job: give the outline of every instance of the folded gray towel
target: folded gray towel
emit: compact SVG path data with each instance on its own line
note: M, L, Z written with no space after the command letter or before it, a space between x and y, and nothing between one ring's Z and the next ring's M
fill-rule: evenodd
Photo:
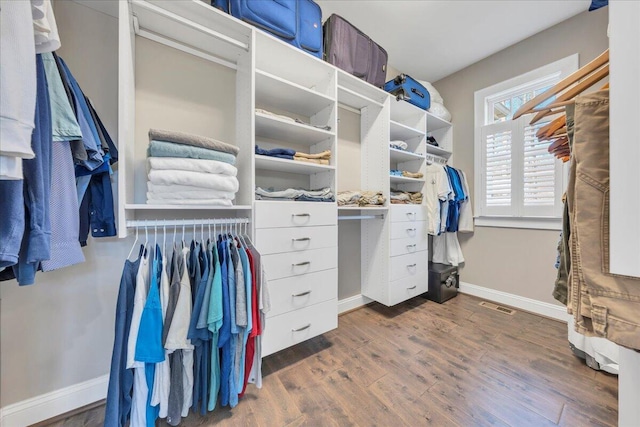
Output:
M224 142L219 141L215 139L203 136L189 134L177 131L173 131L154 129L149 129L149 135L150 139L170 142L224 152L237 156L239 148Z

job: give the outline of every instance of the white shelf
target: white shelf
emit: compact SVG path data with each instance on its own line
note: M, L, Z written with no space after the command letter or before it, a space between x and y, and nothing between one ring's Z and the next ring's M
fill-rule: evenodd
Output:
M412 178L401 176L391 176L390 174L390 181L393 185L393 183L399 184L416 183L424 183L426 179L422 178Z
M312 163L267 156L259 155L255 155L255 169L266 170L279 172L292 173L306 175L331 171L335 171L335 166L329 165L323 165Z
M428 154L432 154L448 159L452 154L452 152L438 147L427 144L427 152Z
M339 104L345 105L352 108L359 110L366 107L373 106L382 108L383 104L365 96L357 92L347 88L338 85L338 100Z
M391 120L390 123L390 140L401 140L405 141L413 138L425 136L425 132L419 130L408 126L398 122Z
M308 117L310 117L322 110L332 105L335 101L331 98L320 93L297 84L286 80L261 70L256 70L256 104L261 104L274 107L278 109Z
M367 207L351 206L338 206L338 211L363 211L372 212L379 211L381 212L388 211L388 206L371 206Z
M451 127L452 125L451 123L432 114L428 112L427 113L427 130L430 132L434 130L437 130L442 128Z
M201 1L196 0L173 2L154 0L130 0L131 10L137 21L136 34L153 40L180 48L185 48L197 53L203 54L213 60L232 65L237 64L238 58L249 51L252 29L247 25L241 23Z
M425 160L425 155L397 149L389 147L390 154L390 158L392 162L404 161L421 160Z
M391 118L393 121L404 122L414 120L417 118L421 118L425 115L426 111L419 108L413 105L406 101L397 101L394 97L391 100Z
M375 86L338 68L338 101L343 104L353 108L360 109L367 106L374 105L382 107L385 102L389 97L389 93Z
M223 211L246 210L250 210L253 208L249 205L237 205L229 206L207 205L169 205L133 204L125 204L125 210L156 210L160 211L169 210L218 210Z
M266 114L255 112L255 127L256 137L260 137L285 142L297 144L310 145L326 140L335 136L334 132L328 131L311 126L297 123Z

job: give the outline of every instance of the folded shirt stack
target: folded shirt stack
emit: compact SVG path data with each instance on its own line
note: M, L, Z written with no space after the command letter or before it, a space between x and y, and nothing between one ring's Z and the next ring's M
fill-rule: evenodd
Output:
M423 173L419 172L414 172L398 170L390 170L390 175L393 176L399 176L411 178L417 178L415 179L423 178Z
M148 151L148 161L147 204L172 205L206 205L231 206L239 187L239 183L236 177L238 169L234 166L239 148L211 138L179 132L151 129L149 135L151 140Z
M391 189L391 204L422 204L423 194L420 192L410 192L395 190Z
M381 191L376 192L374 191L340 191L337 196L337 202L338 206L357 206L362 207L383 206L386 200Z
M298 152L292 149L282 148L264 149L256 145L255 150L255 154L266 156L279 158L305 162L326 165L330 165L331 154L331 150L326 150L320 153L314 154L309 154L301 152Z
M256 200L271 200L294 201L330 202L334 202L335 200L332 190L328 187L317 190L310 190L289 188L282 190L276 190L272 188L266 189L259 187L257 187L255 191L256 195Z
M327 125L312 125L303 121L299 119L280 114L277 114L267 110L256 108L255 112L261 114L270 116L294 123L303 124L301 125L311 126L320 129L324 130L329 131L331 130L331 126Z

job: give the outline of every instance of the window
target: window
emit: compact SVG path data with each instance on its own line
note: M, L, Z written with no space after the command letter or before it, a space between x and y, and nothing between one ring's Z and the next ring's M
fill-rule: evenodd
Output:
M533 125L529 124L534 114L512 120L513 114L525 103L547 90L567 75L578 69L578 56L577 54L479 91L475 92L475 177L476 225L528 228L559 229L561 225L562 205L561 197L565 187L565 171L563 165L547 152L548 142L538 140L535 133L555 117L550 116ZM545 104L554 102L552 97Z

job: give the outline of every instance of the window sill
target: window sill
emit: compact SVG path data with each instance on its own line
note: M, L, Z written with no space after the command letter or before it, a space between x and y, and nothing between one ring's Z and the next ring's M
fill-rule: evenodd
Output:
M507 217L476 217L473 224L477 227L490 227L507 228L530 229L552 230L561 231L562 229L562 218L529 218Z

